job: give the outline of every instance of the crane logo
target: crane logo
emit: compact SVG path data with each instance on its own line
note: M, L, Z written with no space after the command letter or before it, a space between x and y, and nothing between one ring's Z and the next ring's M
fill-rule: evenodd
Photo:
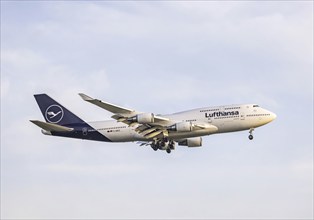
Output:
M45 116L47 121L51 123L57 123L61 121L63 117L64 113L63 109L58 105L51 105L46 109Z

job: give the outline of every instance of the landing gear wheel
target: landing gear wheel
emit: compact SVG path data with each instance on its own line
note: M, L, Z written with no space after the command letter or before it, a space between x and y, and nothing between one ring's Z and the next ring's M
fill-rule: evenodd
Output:
M253 140L253 135L249 135L249 140Z
M170 151L172 150L168 149L165 151L169 154L172 152Z

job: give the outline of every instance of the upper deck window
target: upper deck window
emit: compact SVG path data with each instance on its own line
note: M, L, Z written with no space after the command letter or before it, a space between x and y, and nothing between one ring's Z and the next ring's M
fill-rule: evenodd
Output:
M259 105L253 105L253 107L259 107Z

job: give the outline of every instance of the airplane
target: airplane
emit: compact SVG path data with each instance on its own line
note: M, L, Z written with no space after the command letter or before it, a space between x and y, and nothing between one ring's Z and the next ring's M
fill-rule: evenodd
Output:
M154 150L164 150L168 153L175 149L176 142L179 146L198 147L202 146L202 136L223 133L249 130L249 139L253 140L253 132L256 128L264 125L272 121L276 118L276 114L262 108L256 104L228 105L221 106L200 108L164 115L142 112L123 107L96 99L79 92L80 97L85 101L91 103L112 113L113 120L89 122L85 122L46 94L35 94L34 97L46 121L30 120L30 121L41 128L43 134L48 135L89 140L109 142L137 142L142 146L150 146Z

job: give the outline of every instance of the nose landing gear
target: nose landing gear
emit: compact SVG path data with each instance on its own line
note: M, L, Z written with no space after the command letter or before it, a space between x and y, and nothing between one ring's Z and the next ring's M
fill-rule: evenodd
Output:
M253 138L253 134L254 128L251 128L249 131L250 135L248 136L249 140L253 140L254 136Z

